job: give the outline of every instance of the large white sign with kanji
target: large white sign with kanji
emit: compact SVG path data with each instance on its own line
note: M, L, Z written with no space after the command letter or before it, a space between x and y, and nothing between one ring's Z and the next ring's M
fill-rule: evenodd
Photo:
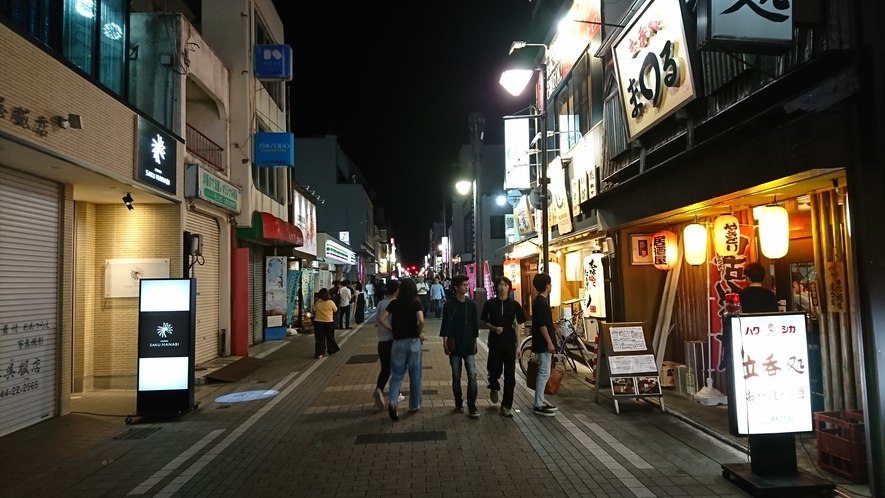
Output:
M731 318L731 353L734 367L729 374L733 376L735 391L735 409L738 434L769 434L807 432L813 429L807 340L806 333L806 317L804 313L779 313L756 316L739 316Z

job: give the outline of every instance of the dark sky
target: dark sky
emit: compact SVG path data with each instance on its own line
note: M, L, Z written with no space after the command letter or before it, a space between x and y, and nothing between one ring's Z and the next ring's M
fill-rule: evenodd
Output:
M345 154L357 164L379 196L375 203L382 206L393 225L404 265L420 263L427 250L427 232L441 211L443 193L453 194L451 164L456 162L461 145L469 143L468 114L476 110L486 115L486 143L503 143L503 115L515 113L529 105L531 96L512 97L497 82L507 62L511 41L525 38L533 4L528 0L454 0L438 2L373 1L343 2L297 2L290 0L273 0L285 25L286 41L295 51L295 76L291 84L292 131L298 136L336 134Z

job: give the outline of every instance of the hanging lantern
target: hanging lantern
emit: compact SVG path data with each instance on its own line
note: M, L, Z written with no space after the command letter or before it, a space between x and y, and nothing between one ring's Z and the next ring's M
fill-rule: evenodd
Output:
M773 205L771 206L766 206L762 212L759 221L759 233L761 250L764 255L770 259L778 259L783 257L787 254L789 247L789 219L788 212L782 207Z
M715 253L721 256L737 256L740 246L740 237L739 220L734 216L730 214L720 216L714 221L713 230L714 243Z
M697 223L693 223L686 226L683 233L683 237L685 261L690 265L696 266L701 265L706 261L707 255L707 231L704 225Z
M655 268L666 271L672 269L677 262L678 250L678 243L676 234L669 230L662 230L655 233L652 238L653 262Z
M549 262L549 271L548 273L551 279L551 291L549 295L549 306L556 307L560 306L561 302L562 274L562 268L557 262Z

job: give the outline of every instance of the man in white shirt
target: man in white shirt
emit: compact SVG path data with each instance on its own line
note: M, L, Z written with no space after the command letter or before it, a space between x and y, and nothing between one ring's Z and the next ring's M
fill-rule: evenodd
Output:
M425 281L424 276L420 276L418 280L417 287L417 291L418 297L421 303L423 312L425 316L429 313L428 306L428 294L430 289L428 285Z
M338 299L339 317L338 328L351 329L350 323L351 319L351 308L352 294L349 288L350 282L346 280L341 283L342 285L338 293ZM343 323L342 322L346 323L346 327Z
M365 287L366 306L370 309L375 308L374 296L375 292L375 288L374 283L370 280Z
M442 309L445 298L445 292L443 286L438 277L434 279L434 283L430 289L430 294L431 308L435 314L435 318L440 319L442 314Z

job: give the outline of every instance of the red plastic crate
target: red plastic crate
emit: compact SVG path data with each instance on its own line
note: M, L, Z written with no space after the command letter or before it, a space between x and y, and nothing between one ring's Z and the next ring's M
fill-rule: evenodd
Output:
M860 484L868 483L867 457L864 419L862 410L848 410L844 411L819 412L814 414L818 456L818 465L825 470Z

